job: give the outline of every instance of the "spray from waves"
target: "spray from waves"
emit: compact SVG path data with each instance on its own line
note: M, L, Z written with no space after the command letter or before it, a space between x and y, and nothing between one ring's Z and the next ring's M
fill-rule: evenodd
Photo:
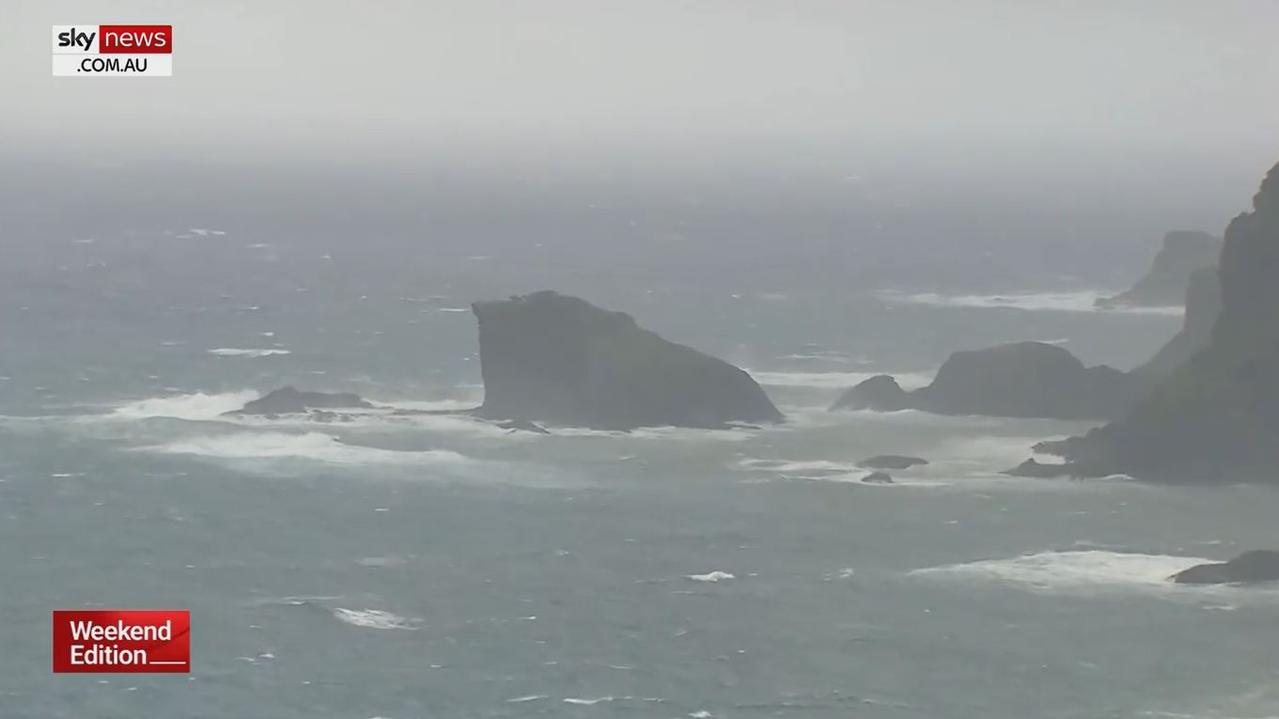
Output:
M1171 576L1194 565L1215 561L1209 558L1094 550L1048 551L1004 559L985 560L914 570L909 576L936 579L993 582L1036 593L1097 594L1112 592L1148 592L1170 597L1219 598L1225 593L1237 598L1260 598L1279 599L1279 590L1272 588L1250 588L1177 585L1170 580Z
M1016 309L1030 311L1084 312L1113 312L1178 316L1184 315L1184 306L1175 306L1098 308L1095 303L1099 299L1113 295L1111 291L1093 289L1062 292L1019 292L991 295L976 294L960 295L946 295L935 293L906 293L894 291L882 291L875 294L883 301L895 304L913 304L943 307Z
M218 419L225 413L239 409L247 403L260 397L260 393L250 390L213 394L198 393L175 395L147 399L131 402L117 408L110 415L114 417L124 419L171 418L196 421Z
M287 355L291 354L290 350L282 349L260 348L216 348L208 350L208 354L227 357L236 357L259 358L265 357Z
M337 465L393 464L402 465L465 465L477 461L459 453L447 450L402 451L347 444L332 435L315 432L296 434L277 432L237 432L235 433L184 438L168 443L141 448L141 450L162 454L189 455L216 459L243 460L301 459Z

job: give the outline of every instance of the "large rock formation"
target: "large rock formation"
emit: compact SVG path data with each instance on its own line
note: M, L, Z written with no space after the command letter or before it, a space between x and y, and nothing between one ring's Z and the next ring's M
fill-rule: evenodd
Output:
M889 411L910 408L941 414L1072 419L1111 418L1131 405L1140 389L1137 383L1120 371L1107 366L1086 367L1068 351L1055 345L1036 342L1021 342L973 351L956 352L946 360L929 386L910 392L904 390L890 377L883 375L869 379L852 388L837 400L831 409L866 409Z
M1114 297L1097 300L1098 307L1135 306L1168 306L1180 304L1185 297L1191 275L1197 270L1215 266L1221 251L1222 241L1218 238L1203 232L1195 231L1175 231L1165 234L1162 247L1156 256L1148 273L1136 282L1132 288Z
M628 314L603 310L577 298L544 291L503 301L477 302L472 307L477 318L485 400L477 414L491 419L532 421L615 430L652 426L720 427L734 423L771 423L784 419L759 386L744 370L685 346L672 343L640 327Z
M1221 306L1221 292L1216 265L1197 270L1191 275L1185 297L1185 315L1182 329L1147 362L1131 372L1144 382L1153 383L1166 377L1183 365L1195 354L1209 345L1214 325Z
M1264 550L1253 550L1242 554L1227 562L1200 564L1173 575L1172 580L1177 583L1192 584L1252 583L1279 581L1279 552Z
M1122 418L1086 436L1050 446L1088 474L1124 473L1147 480L1217 482L1248 481L1275 482L1279 477L1279 185L1278 165L1269 172L1253 201L1253 209L1236 217L1227 228L1220 264L1221 305L1208 346L1155 385L1147 397Z
M330 393L301 391L291 386L287 386L271 392L258 399L249 402L240 409L225 414L264 415L299 414L313 410L371 408L376 407L354 393Z

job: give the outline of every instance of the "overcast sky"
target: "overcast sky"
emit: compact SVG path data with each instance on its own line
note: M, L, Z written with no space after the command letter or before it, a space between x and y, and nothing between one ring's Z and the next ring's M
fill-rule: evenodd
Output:
M0 62L6 111L0 117L5 137L93 144L140 140L153 145L242 142L314 148L316 144L414 147L415 143L565 142L599 146L727 146L748 142L914 145L924 143L1141 145L1239 153L1274 150L1279 119L1278 1L1272 0L1120 1L728 0L421 0L410 2L271 1L191 2L6 0L0 7ZM174 78L114 80L50 77L48 27L54 23L164 22L175 25Z

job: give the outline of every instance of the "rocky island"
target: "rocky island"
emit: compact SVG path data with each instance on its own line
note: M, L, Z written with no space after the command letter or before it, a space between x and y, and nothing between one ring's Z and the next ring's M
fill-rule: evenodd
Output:
M1176 583L1187 584L1257 583L1279 581L1279 552L1266 550L1253 550L1242 554L1227 562L1200 564L1173 575L1171 579Z
M879 411L914 409L949 415L980 415L1033 418L1088 419L1112 417L1131 404L1138 387L1125 373L1105 365L1088 367L1066 350L1055 345L1037 342L1023 342L952 354L941 367L930 385L914 391L903 390L888 374L873 377L848 390L837 400L832 409L867 409Z
M715 428L741 423L777 423L784 418L757 383L744 370L686 346L672 343L641 327L628 314L601 309L579 298L544 291L500 301L478 302L472 305L479 327L479 341L485 400L475 414L486 419L523 421L611 430L626 430L648 426Z

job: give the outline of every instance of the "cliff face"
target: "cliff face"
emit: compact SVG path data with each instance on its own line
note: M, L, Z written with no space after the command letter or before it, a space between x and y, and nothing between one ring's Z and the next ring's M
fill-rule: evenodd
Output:
M1215 266L1222 247L1222 241L1217 237L1198 231L1176 231L1165 234L1162 247L1154 259L1151 269L1127 291L1113 297L1097 301L1099 307L1127 306L1160 306L1180 304L1185 297L1191 275L1197 270Z
M741 369L690 348L670 342L638 326L628 314L603 310L581 299L546 291L502 301L474 303L473 309L478 321L485 400L478 413L486 418L542 421L553 424L620 430L649 426L720 427L730 423L762 423L782 421L782 416L755 381Z
M1132 371L1144 382L1156 382L1166 377L1187 362L1196 353L1210 345L1214 325L1221 309L1221 291L1217 267L1200 268L1191 275L1185 298L1185 314L1183 328L1146 363Z
M847 391L831 409L866 409L889 411L911 408L940 414L1073 419L1102 419L1115 416L1134 401L1139 384L1121 371L1106 366L1086 367L1068 351L1055 345L1035 342L1021 342L973 351L956 352L947 359L930 385L912 392L903 391L888 375L872 378Z
M1279 462L1279 164L1268 173L1253 201L1253 209L1236 217L1227 228L1220 264L1221 306L1206 347L1156 385L1147 397L1122 419L1058 447L1067 459L1094 474L1120 472L1155 481L1278 481Z

